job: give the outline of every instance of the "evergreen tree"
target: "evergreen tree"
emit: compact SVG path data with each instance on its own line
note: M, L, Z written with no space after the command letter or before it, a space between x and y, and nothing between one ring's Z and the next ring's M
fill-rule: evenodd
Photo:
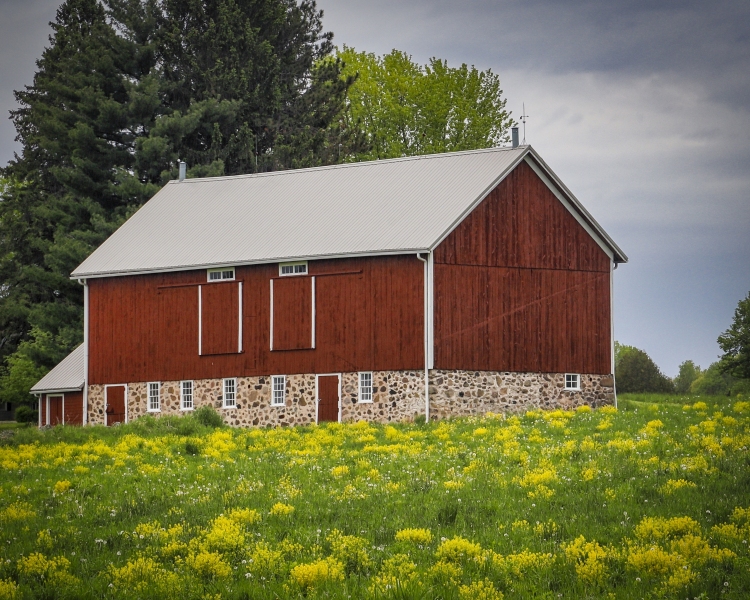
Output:
M719 362L719 367L722 372L741 379L750 379L750 292L747 297L738 303L731 326L718 337L718 343L724 353Z

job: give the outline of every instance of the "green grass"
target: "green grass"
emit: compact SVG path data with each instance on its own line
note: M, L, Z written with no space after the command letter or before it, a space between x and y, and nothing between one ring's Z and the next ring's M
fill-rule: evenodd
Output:
M26 426L26 424L13 421L0 421L0 431L9 430L14 430Z
M37 598L404 598L488 600L494 598L747 598L750 594L750 452L750 403L733 399L682 398L678 403L620 396L620 411L541 412L408 425L357 424L261 430L213 429L192 418L146 418L118 428L18 429L10 439L0 439L0 597ZM427 530L399 535L405 529Z
M618 395L618 401L632 401L644 403L658 403L677 404L682 405L687 404L691 404L699 400L721 407L731 406L738 399L725 396L710 396L706 395L698 396L689 394L667 393L622 393Z

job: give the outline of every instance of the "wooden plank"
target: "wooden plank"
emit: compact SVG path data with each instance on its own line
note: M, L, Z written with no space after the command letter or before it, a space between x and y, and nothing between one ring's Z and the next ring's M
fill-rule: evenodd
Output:
M273 280L273 351L295 350L308 349L312 348L312 308L313 304L312 293L313 286L311 277L301 276L289 276Z
M64 394L64 423L67 425L83 425L83 391L79 392L68 392Z
M303 373L334 373L342 371L416 369L423 368L423 264L412 255L403 256L311 261L309 265L310 276L316 276L316 348L292 351L270 352L270 281L278 282L278 264L237 267L235 283L207 284L205 270L90 280L90 383L99 384ZM235 345L230 354L198 356L198 284L204 292L211 285L232 287L237 290L238 281L242 281L242 354ZM237 304L228 309L234 315L239 313ZM310 277L291 277L283 280L301 279L310 282ZM235 332L240 324L235 320Z
M435 368L524 372L566 372L607 374L610 370L609 274L587 271L539 270L457 265L435 265L435 284L438 291L435 301Z
M337 422L339 413L339 375L334 375L330 376L318 376L318 422Z
M114 385L105 387L105 401L106 425L111 426L116 424L125 422L126 413L125 402L126 389L124 385Z
M434 259L436 263L596 271L610 271L609 258L544 183L526 163L520 163L488 196L436 249Z
M238 281L230 284L208 284L200 286L201 292L201 355L232 354L238 353L239 286Z

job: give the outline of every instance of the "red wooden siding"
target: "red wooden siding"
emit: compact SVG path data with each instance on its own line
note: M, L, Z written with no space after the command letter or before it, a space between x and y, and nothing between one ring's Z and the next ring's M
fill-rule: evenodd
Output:
M610 268L610 259L543 182L526 163L520 163L436 249L434 258L436 263L595 271L608 272Z
M67 425L83 425L83 391L79 392L66 392L64 395L64 423Z
M236 279L243 282L243 353L198 356L198 284L205 290L215 284L206 284L206 270L89 280L90 357L89 374L91 384L212 378L293 373L335 373L343 371L417 369L423 368L423 264L413 255L404 256L314 261L309 262L310 275L316 275L316 349L270 352L270 279L278 277L278 264L236 267ZM299 277L299 281L310 281L310 277Z
M313 277L289 276L273 279L273 351L308 349L313 348L312 339L313 321L312 317L313 297Z
M210 283L200 286L201 300L201 355L238 353L239 321L239 282L223 282L221 283ZM194 343L197 349L197 339Z
M527 372L610 373L610 259L526 163L522 163L502 182L484 200L435 251L434 286L435 368Z

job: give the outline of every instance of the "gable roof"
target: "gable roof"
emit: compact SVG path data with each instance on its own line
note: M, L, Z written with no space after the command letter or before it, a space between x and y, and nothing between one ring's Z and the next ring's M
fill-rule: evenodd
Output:
M626 256L552 172L529 145L384 160L258 174L171 181L129 219L72 273L73 278L97 277L357 255L397 254L431 251L522 160L532 158L572 206L571 213L586 224L602 247L617 262L627 262Z
M31 388L30 393L36 393L74 391L83 389L84 383L84 346L82 343Z

